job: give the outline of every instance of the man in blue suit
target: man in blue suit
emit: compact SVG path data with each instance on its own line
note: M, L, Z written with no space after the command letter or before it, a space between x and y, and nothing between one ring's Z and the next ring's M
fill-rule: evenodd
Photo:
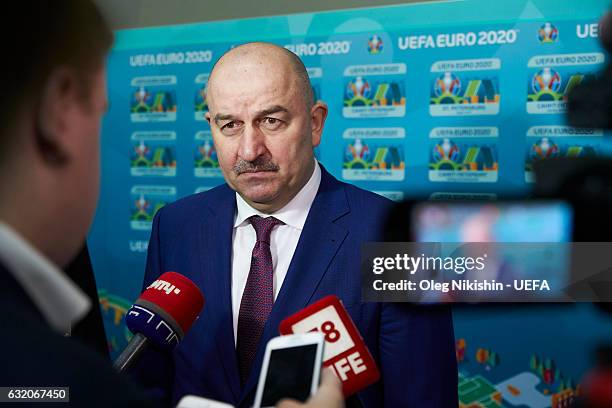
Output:
M150 240L145 280L145 287L166 271L175 271L186 275L200 287L206 299L204 311L189 333L170 357L150 351L138 369L138 375L144 384L159 391L168 402L175 403L185 394L194 394L244 407L252 404L266 343L278 334L279 322L325 295L335 294L342 300L377 362L382 376L380 381L359 393L358 397L364 407L457 407L457 376L451 316L447 309L424 309L404 304L361 303L360 252L362 242L383 240L382 226L391 205L389 200L337 180L315 160L313 150L319 144L328 110L321 101L314 102L307 71L298 57L283 48L263 43L251 43L231 49L216 64L210 75L207 90L208 113L206 117L210 124L220 166L227 183L206 192L190 196L166 206L156 214Z

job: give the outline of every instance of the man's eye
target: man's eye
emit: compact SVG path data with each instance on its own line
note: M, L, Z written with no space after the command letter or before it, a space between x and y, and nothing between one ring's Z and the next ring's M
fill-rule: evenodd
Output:
M273 130L279 129L283 123L280 119L275 118L271 117L267 117L262 120L262 124L266 129Z
M240 132L241 127L242 123L238 121L231 121L220 127L221 132L226 135L234 135Z

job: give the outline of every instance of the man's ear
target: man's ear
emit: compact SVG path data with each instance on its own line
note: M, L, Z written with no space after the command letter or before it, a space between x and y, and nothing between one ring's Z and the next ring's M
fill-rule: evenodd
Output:
M43 88L35 119L35 142L43 160L49 164L56 166L65 164L71 158L71 146L74 142L70 139L75 136L71 130L74 125L73 121L80 119L74 115L88 107L82 106L87 101L83 97L78 79L74 70L67 67L58 67L50 74Z
M326 104L321 101L317 101L311 108L311 114L312 136L312 143L314 147L318 146L320 143L325 122L328 112L328 108Z
M211 116L208 110L207 112L206 110L205 117L206 120L209 124L210 126L211 120Z

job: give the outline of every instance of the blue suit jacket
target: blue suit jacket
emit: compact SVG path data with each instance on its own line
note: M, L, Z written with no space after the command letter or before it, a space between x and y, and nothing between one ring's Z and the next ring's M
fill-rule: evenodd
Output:
M270 338L278 336L279 322L325 295L334 294L341 299L355 322L381 370L381 380L358 394L364 407L457 407L457 375L451 314L448 309L421 308L405 304L361 303L360 252L362 242L382 240L385 217L391 206L390 201L377 195L339 181L322 168L321 184L308 216L286 276L265 327L250 377L243 389L240 384L233 330L231 299L231 260L233 223L236 209L235 192L225 184L214 189L179 200L161 209L155 217L149 245L144 285L147 286L165 271L175 271L185 275L201 288L205 298L203 313L170 357L151 349L136 370L138 379L148 388L160 393L174 405L184 394L194 394L230 403L238 407L247 407L252 404L266 344Z

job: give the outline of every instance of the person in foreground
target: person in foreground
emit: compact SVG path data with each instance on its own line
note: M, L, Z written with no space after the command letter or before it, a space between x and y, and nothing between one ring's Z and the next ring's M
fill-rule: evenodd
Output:
M315 159L313 149L320 144L328 109L324 103L314 100L307 72L300 58L283 48L265 43L249 43L231 49L216 62L207 85L208 119L221 170L227 183L208 191L183 198L159 210L154 219L149 245L144 283L145 288L166 270L185 274L200 287L206 300L203 313L171 356L151 350L134 373L141 383L168 403L174 403L184 395L191 394L226 402L238 407L247 407L252 404L267 341L278 335L279 322L326 295L334 294L340 298L359 329L381 372L382 380L357 394L364 407L457 407L457 376L451 315L448 309L425 309L403 304L361 302L360 271L361 244L365 242L383 240L383 223L392 203L383 197L337 180Z
M93 3L88 0L35 0L11 4L2 11L3 70L0 100L0 308L2 312L0 347L3 351L0 386L68 387L69 402L61 406L98 407L147 407L152 405L141 390L117 374L100 354L69 337L70 331L95 305L62 270L81 248L92 219L98 195L100 120L106 109L105 57L112 43L112 34Z

